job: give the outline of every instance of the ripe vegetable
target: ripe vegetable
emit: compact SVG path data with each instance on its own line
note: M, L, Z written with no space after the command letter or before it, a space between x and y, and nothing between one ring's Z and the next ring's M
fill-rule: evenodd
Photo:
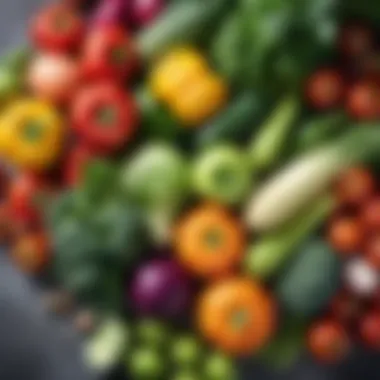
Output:
M284 144L290 131L294 124L299 112L299 107L298 100L292 96L288 96L280 102L270 116L261 127L257 135L256 134L249 148L250 160L254 168L260 170L266 170L272 167L277 162L284 147Z
M372 120L376 119L379 114L379 94L380 90L376 83L369 82L359 82L351 87L348 93L347 102L346 106L350 116L356 119L361 120Z
M370 236L366 243L365 250L365 257L369 264L379 271L380 271L380 235L378 234L373 235L375 236Z
M29 86L32 91L37 97L45 99L49 101L60 103L69 100L73 93L77 88L79 80L79 71L76 62L72 59L66 56L54 54L44 54L34 58L29 67L28 80Z
M165 0L133 0L131 7L131 16L134 22L140 26L144 26L148 25L156 19L165 8Z
M39 171L50 168L56 161L61 151L63 145L64 133L62 122L59 115L56 110L46 103L35 99L24 99L11 104L4 110L0 120L2 130L0 134L0 145L3 155L11 162L24 169Z
M337 320L341 322L345 325L349 324L356 322L361 316L363 309L363 304L359 297L346 290L342 290L332 299L330 307L333 317Z
M132 39L122 27L117 25L107 25L90 31L85 42L82 61L81 63L84 77L92 79L110 79L116 81L120 81L125 79L129 79L136 69L137 60L134 43Z
M196 192L205 198L214 201L230 204L234 204L245 198L251 186L251 170L245 153L240 150L236 147L228 145L221 145L208 148L196 158L193 168L193 185Z
M228 95L228 90L227 85L222 78L212 74L209 74L189 84L181 90L183 91L169 103L169 107L179 120L189 127L194 127L200 124L210 117L216 114L226 103Z
M374 42L374 36L372 31L368 27L361 25L346 25L340 32L340 37L339 35L338 42L339 48L342 53L350 58L354 57L362 56L367 53L373 48Z
M335 185L335 193L337 198L342 205L361 205L365 201L373 194L375 187L375 182L374 178L372 174L367 168L361 166L357 167L350 168L341 175Z
M242 258L245 246L245 234L238 220L226 209L218 205L210 204L202 204L180 219L175 229L174 236L174 247L175 253L179 261L194 274L208 278L227 274L234 270Z
M60 4L56 5L52 5L40 11L32 21L31 29L31 33L33 41L40 49L51 51L66 52L77 48L81 43L84 31L84 23L80 15L71 7Z
M274 332L275 324L275 311L274 302L271 296L264 290L260 284L248 279L236 277L232 277L224 281L211 285L201 296L197 310L197 317L198 327L205 338L215 345L217 348L229 353L236 355L245 355L254 353L261 349L269 340Z
M347 288L351 291L359 296L365 296L363 297L371 296L376 290L379 284L379 281L377 271L365 260L361 258L355 258L350 261L346 264L344 268L343 277Z
M213 353L207 357L205 363L205 368L204 370L206 380L238 380L238 375L233 362L229 357L220 353Z
M326 363L334 363L343 359L348 353L350 346L349 338L343 327L338 323L332 320L316 322L311 328L308 335L308 348L315 358L320 361Z
M276 275L281 268L291 259L292 255L297 253L297 247L326 217L332 208L333 203L329 197L322 197L316 201L298 217L279 230L265 235L250 246L245 259L245 266L248 273L253 277L266 278Z
M128 365L129 371L133 379L138 379L161 378L165 372L165 368L164 363L159 352L146 348L141 348L131 353L130 361Z
M342 99L344 91L344 86L343 81L339 74L334 70L330 69L322 70L315 73L309 78L306 89L306 96L310 105L317 109L329 109L338 106Z
M24 223L28 225L35 224L41 221L41 206L43 205L44 199L49 196L50 190L46 183L40 180L36 177L29 174L23 174L15 177L11 183L8 196L10 213L13 219Z
M12 259L19 269L28 274L38 274L45 268L49 261L51 254L47 238L43 233L32 233L21 237L16 242L12 249L11 254Z
M169 338L170 333L164 324L156 320L148 319L142 319L144 320L139 320L138 324L136 328L137 332L137 338L141 343L150 347L160 348L164 346Z
M101 372L105 372L113 368L117 362L121 359L123 353L127 347L129 342L129 331L123 322L113 317L109 317L103 321L98 329L93 336L90 337L85 343L83 354L85 362L91 369Z
M91 28L100 28L104 26L123 25L126 23L129 3L129 1L123 0L102 0L97 2L96 6L91 17Z
M0 97L1 105L13 98L22 90L23 84L19 74L13 68L6 66L0 66Z
M90 161L94 159L94 155L89 148L83 145L76 145L70 150L65 158L64 169L63 167L64 175L64 183L70 187L80 184L83 179L85 172L86 168Z
M109 154L114 152L125 146L132 138L136 130L139 118L138 112L133 97L117 86L110 83L95 83L82 88L76 95L72 105L71 114L72 126L76 132L85 143L89 145L91 149L97 152Z
M339 253L346 255L354 254L361 248L364 240L364 236L365 232L362 225L359 220L352 217L336 217L330 224L327 236L330 243L333 248Z
M247 207L245 219L249 227L258 231L266 231L275 229L285 224L294 217L317 196L327 189L338 175L349 166L374 155L378 149L376 145L380 143L380 133L371 127L354 128L349 131L335 143L328 144L320 149L305 154L295 159L278 173L264 183L260 189L254 193Z
M182 336L176 337L171 349L171 359L175 364L179 368L195 368L199 366L201 358L203 360L203 348L198 339L190 335L184 335Z
M151 71L149 80L152 93L154 94L157 99L167 102L172 102L177 97L183 95L183 90L193 84L194 80L198 81L207 75L208 69L208 64L202 54L192 47L182 46L171 51L167 54L160 58Z
M340 283L340 273L341 267L340 262L337 256L328 246L323 240L312 240L301 247L298 254L295 259L284 272L282 272L279 279L276 284L276 294L279 301L290 314L295 316L306 317L312 316L323 310L337 290Z
M371 199L367 202L367 203L363 205L362 214L361 218L364 225L368 230L373 231L380 231L380 197L376 197Z
M184 315L184 313L190 305L191 297L191 285L186 273L178 264L173 261L167 260L153 260L144 264L136 271L131 283L131 297L134 309L139 315L148 316L165 316L170 318Z
M361 319L359 329L361 338L364 343L369 347L373 349L380 349L380 312L376 310L373 310L364 315Z

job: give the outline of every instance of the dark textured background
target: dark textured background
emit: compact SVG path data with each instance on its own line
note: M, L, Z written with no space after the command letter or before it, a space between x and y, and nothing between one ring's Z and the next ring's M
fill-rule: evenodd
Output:
M61 321L52 321L45 316L34 294L35 289L12 268L6 257L6 253L2 253L0 259L0 380L84 380L91 379L80 365L78 345L72 331ZM285 374L276 375L263 370L253 363L242 364L242 378L246 380L250 379L261 380L380 380L380 354L366 354L361 352L352 356L350 360L336 368L322 368L311 362L308 358L304 358L298 366ZM0 0L0 48L2 52L25 41L26 26L28 18L37 7L47 1L41 0ZM115 379L120 377L115 374Z

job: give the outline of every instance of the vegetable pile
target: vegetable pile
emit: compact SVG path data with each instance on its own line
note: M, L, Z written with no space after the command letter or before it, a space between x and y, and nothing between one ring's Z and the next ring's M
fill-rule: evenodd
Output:
M30 46L7 54L0 65L0 238L15 265L42 286L44 302L48 311L69 318L83 337L83 361L96 372L106 373L120 365L133 380L232 380L238 378L237 358L256 358L271 368L284 369L293 365L305 349L325 365L344 359L356 342L380 351L380 199L378 181L380 157L380 73L375 31L370 25L374 13L363 6L360 13L350 1L205 0L77 0L48 5L30 19ZM351 21L357 10L364 19Z

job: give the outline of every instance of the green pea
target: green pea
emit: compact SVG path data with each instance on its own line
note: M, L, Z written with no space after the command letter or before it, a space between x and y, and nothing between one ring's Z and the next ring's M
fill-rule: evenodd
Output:
M131 353L130 359L128 363L128 369L131 375L131 378L136 380L143 379L158 379L162 377L165 371L165 366L163 361L160 355L157 351L146 348L142 348L138 350Z
M202 347L199 341L194 337L190 335L184 335L177 338L177 340L173 343L172 350L172 361L180 367L189 366L194 366L199 361L201 357Z
M237 375L235 367L233 361L228 357L222 354L218 353L213 353L205 360L205 376L206 380L232 380L237 379Z
M146 345L150 347L155 347L162 346L168 340L169 336L167 329L163 324L158 321L148 319L138 322L137 331L137 338L139 342Z

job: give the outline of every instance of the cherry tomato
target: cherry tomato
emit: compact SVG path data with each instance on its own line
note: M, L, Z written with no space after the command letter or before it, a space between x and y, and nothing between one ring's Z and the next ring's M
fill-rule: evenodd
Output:
M40 212L41 202L46 195L51 192L46 183L35 176L27 174L22 174L17 176L16 176L10 186L9 193L9 202L10 212L13 218L17 221L23 222L27 224L31 224L39 222L41 218Z
M80 15L71 7L62 4L56 5L56 4L43 9L37 14L33 20L31 26L31 33L33 41L38 47L45 50L66 52L77 48L81 43L84 32L84 22Z
M341 30L340 35L338 39L338 43L340 51L345 55L351 57L356 57L364 54L368 52L373 48L374 42L374 35L372 31L368 28L364 26L360 25L348 25Z
M370 265L380 271L380 234L376 234L374 235L369 237L366 244L365 251L365 256Z
M361 217L363 224L367 230L372 231L379 231L380 233L380 196L378 196L371 199L367 202L363 206L361 213Z
M115 80L128 79L133 74L136 67L137 58L134 44L131 38L123 28L115 25L105 25L90 32L85 43L82 64L83 73L85 77L95 79L111 79Z
M71 187L76 185L82 180L84 172L86 166L95 156L88 147L82 145L78 145L73 147L66 157L66 161L64 165L64 180L65 184Z
M359 331L361 338L366 345L371 348L380 349L380 311L374 310L369 312L365 315L361 319L359 327Z
M350 345L349 337L341 324L333 320L326 320L315 323L308 332L307 341L308 347L310 351L317 360L327 363L334 363L339 361L345 357L349 351Z
M349 169L342 174L338 180L335 186L335 193L338 200L340 204L345 205L360 205L372 195L375 189L375 181L373 176L371 172L367 169L363 167L355 167Z
M322 69L322 70L315 72L308 80L306 88L306 97L311 106L317 109L326 109L338 106L342 99L344 92L344 85L343 80L337 71L330 69Z
M356 253L358 249L360 249L364 236L364 232L361 224L359 219L354 217L346 216L337 216L331 223L329 227L328 234L328 239L332 247L339 253L343 254L348 255Z
M349 114L354 118L360 120L370 120L374 119L379 116L380 95L379 88L376 83L367 81L363 81L356 84L351 87L348 93L346 106Z
M363 309L363 304L359 297L346 290L342 290L332 299L330 307L331 311L334 318L341 322L345 325L357 321Z
M30 233L22 236L17 240L11 251L11 257L20 270L29 274L36 274L42 271L48 263L50 258L50 250L48 241L46 235L42 233Z
M29 86L35 95L41 98L54 102L60 103L68 100L76 89L78 85L80 77L79 69L77 63L72 59L64 55L50 54L36 56L29 67L28 78Z
M94 152L106 154L114 152L125 145L132 138L137 127L139 116L135 102L131 95L115 85L108 83L95 83L81 89L77 94L74 100L71 115L73 128L82 139L84 143L90 147Z

